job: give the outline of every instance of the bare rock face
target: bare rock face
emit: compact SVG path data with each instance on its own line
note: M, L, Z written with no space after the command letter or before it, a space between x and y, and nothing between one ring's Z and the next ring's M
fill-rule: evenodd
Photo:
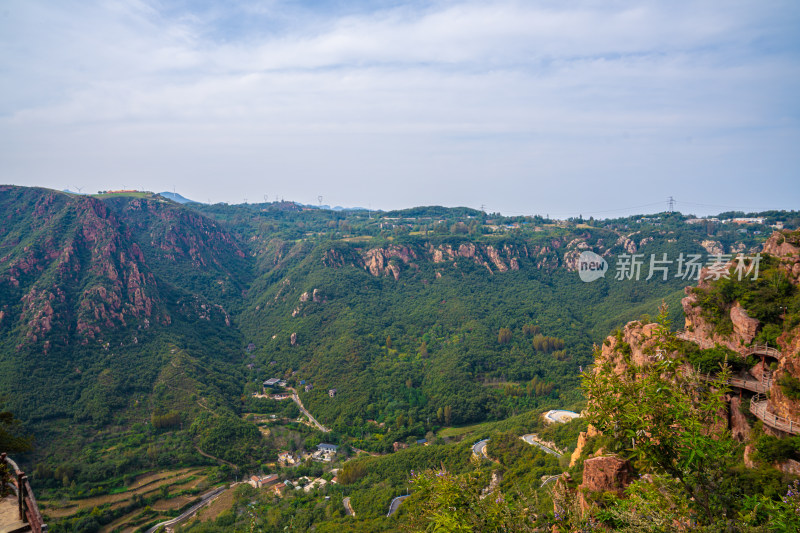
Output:
M757 466L755 462L752 457L755 450L755 447L751 444L747 444L744 449L743 460L744 463L747 468L756 468Z
M758 320L754 318L751 318L738 302L737 302L730 311L730 316L734 329L734 335L738 337L746 344L751 343L757 332L759 324Z
M385 248L375 248L364 251L361 255L361 259L363 263L363 267L374 276L392 275L397 280L400 276L400 269L399 262L407 266L412 260L417 258L417 254L413 250L406 246L401 246L391 245ZM389 261L394 258L396 261Z
M790 399L784 392L783 388L780 384L781 378L787 374L795 378L800 378L800 368L791 360L784 359L780 362L779 367L773 375L772 384L769 391L768 404L768 410L778 416L786 418L800 424L800 401Z
M591 493L604 492L614 492L621 496L625 488L633 481L631 465L628 461L615 456L602 456L588 459L584 462L583 481L579 487L580 503L583 510L588 509L589 505L587 498Z
M701 307L697 305L698 301L697 295L692 292L692 287L686 287L684 291L688 295L681 301L685 317L686 337L699 345L703 349L713 348L717 343L735 351L740 351L743 346L751 343L757 332L759 324L758 320L751 318L737 302L730 310L730 317L735 329L730 335L721 335L716 332L714 326L703 316ZM701 281L697 286L704 287L705 283Z
M704 240L699 244L710 254L724 254L724 248L720 242L711 240Z
M578 461L583 454L584 450L589 439L597 436L601 433L593 426L589 425L586 431L579 434L577 445L571 456L569 466L573 467Z
M741 399L737 396L733 396L730 401L730 428L732 436L741 442L745 442L750 439L751 429L744 414L740 411Z
M796 259L800 258L800 243L798 243L798 237L795 233L776 231L768 238L764 245L763 251L771 255L781 258L792 258Z
M618 240L616 241L615 246L621 246L627 253L631 254L636 253L637 249L637 245L633 240L628 237L624 236L620 236Z
M623 348L622 343L626 343L630 350L632 361L638 365L643 365L649 362L651 357L643 352L654 345L656 339L655 334L659 324L652 323L643 325L639 322L635 321L629 323L623 328L621 342L614 336L609 336L603 344L600 355L597 362L601 363L604 359L614 363L616 373L621 374L626 370L627 364L620 352ZM598 363L596 371L600 371Z
M499 272L505 272L509 269L507 265L503 262L498 252L493 246L489 245L490 246L486 246L486 253L491 261Z
M295 332L293 332L290 337L290 342L291 346L295 346L297 343L297 333Z
M795 460L789 459L777 464L776 467L781 471L787 474L795 476L800 476L800 462Z
M340 267L351 265L363 268L374 276L392 276L398 281L406 267L419 271L418 262L428 260L435 264L453 261L453 267L457 266L455 262L461 259L469 259L475 264L485 267L491 273L501 273L521 269L521 258L531 258L530 252L526 246L512 245L495 246L465 242L458 245L444 244L435 245L429 242L418 250L407 246L393 245L379 248L355 249L351 252L332 249L326 252L322 259L325 265L331 267ZM537 263L537 267L558 265L558 260L552 261L549 255L551 251L547 248L543 248L540 255L548 256Z

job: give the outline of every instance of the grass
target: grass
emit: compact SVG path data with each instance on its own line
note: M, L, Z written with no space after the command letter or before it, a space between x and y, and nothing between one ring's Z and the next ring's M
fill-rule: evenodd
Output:
M481 423L467 426L455 427L447 427L440 430L438 436L443 438L448 437L455 437L462 436L479 431L486 428L492 422Z
M101 193L89 195L95 198L104 199L118 197L147 198L154 197L154 194L150 192L136 191L135 192L113 193Z
M359 236L343 238L341 240L345 242L368 242L374 239L372 238L374 237L367 235L361 235L363 236Z

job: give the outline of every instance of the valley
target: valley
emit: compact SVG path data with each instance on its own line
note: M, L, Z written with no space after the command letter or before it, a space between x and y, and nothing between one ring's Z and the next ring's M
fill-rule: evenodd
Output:
M623 219L554 221L540 217L507 217L464 208L421 207L397 212L332 211L284 202L236 205L178 204L152 193L83 196L36 188L2 186L0 190L0 386L5 408L22 421L21 431L34 437L33 450L17 457L30 476L51 531L143 531L192 507L203 493L231 485L211 506L180 526L185 531L221 531L254 519L268 532L286 527L317 530L392 531L396 524L425 514L422 499L411 497L387 517L392 500L413 491L411 471L446 470L454 482L485 488L495 476L499 492L540 485L569 469L570 455L589 426L585 418L548 423L541 415L557 410L583 412L588 405L582 383L607 335L633 320L650 324L665 301L666 319L679 326L697 309L718 305L733 289L695 295L697 306L682 305L690 281L676 275L644 279L616 275L613 259L639 253L643 258L751 254L761 251L775 224L798 224L797 212L765 213L765 222L748 228L734 223L689 223L691 216L673 213ZM784 326L751 293L743 295L742 305L759 317L758 341L775 343ZM586 283L577 272L581 251L595 251L612 265L605 277ZM713 350L731 327L718 312L706 328L683 332L708 339L698 350ZM552 497L537 495L537 516L552 516ZM234 483L277 473L269 488ZM473 445L480 440L489 464L473 462ZM336 446L336 452L325 455L320 445Z

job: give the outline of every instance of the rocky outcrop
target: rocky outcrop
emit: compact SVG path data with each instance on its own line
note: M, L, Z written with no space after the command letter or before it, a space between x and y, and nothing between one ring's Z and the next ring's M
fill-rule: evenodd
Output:
M800 462L795 460L789 459L777 464L776 467L781 471L787 474L794 476L800 477Z
M712 348L718 344L738 352L742 347L751 343L758 331L759 322L748 315L745 309L737 302L726 311L733 325L733 332L729 334L720 334L715 326L704 316L702 308L699 304L698 296L691 287L686 287L684 292L687 296L681 301L685 319L686 337L704 349ZM701 281L698 286L702 288L708 287L706 281Z
M773 233L766 241L763 248L764 252L782 259L787 259L791 261L791 264L796 264L800 259L800 232L796 231L792 232L784 231L779 231Z
M14 188L4 191L3 204L14 200L19 204L33 200L33 208L27 212L21 209L6 219L4 229L9 232L15 227L23 228L30 237L31 245L14 249L14 241L4 241L2 247L13 250L0 260L0 285L22 290L20 315L16 318L26 339L17 346L45 341L44 350L49 349L51 337L61 344L70 344L74 334L85 343L95 338L105 329L125 327L133 323L149 326L151 319L168 322L168 316L158 300L157 284L138 245L130 241L125 229L107 206L93 198L74 198L53 191L45 192Z
M726 252L723 246L720 242L712 240L705 240L700 243L700 246L704 248L708 254L714 255L723 254Z
M622 496L624 490L633 480L633 470L628 460L613 456L601 456L588 459L584 462L583 480L579 488L579 495L581 507L584 511L589 508L591 499L598 493L609 492Z
M734 336L739 338L743 344L750 344L756 335L758 330L759 324L758 320L750 317L738 302L730 309L730 317L733 324Z
M615 335L609 336L603 344L600 354L596 359L596 371L600 370L600 365L605 361L611 362L616 373L621 374L627 369L628 365L624 354L629 353L632 362L642 366L651 361L653 356L649 352L653 351L654 346L658 339L656 334L659 326L654 323L642 325L638 320L625 325L619 338Z
M531 257L526 246L506 244L499 246L469 242L465 242L458 245L444 244L435 245L429 242L416 249L407 246L391 245L384 247L364 249L356 248L351 249L333 248L324 253L322 260L325 265L331 267L356 266L364 269L374 276L391 276L397 281L407 269L418 270L418 262L427 261L435 264L451 262L455 268L459 259L466 259L485 268L492 273L502 273L521 269L522 260Z
M796 354L786 356L779 361L777 370L773 373L773 378L768 397L768 410L778 416L800 423L800 401L788 397L781 383L784 376L789 376L796 379L800 379L800 363Z
M600 434L594 426L589 425L586 432L580 432L578 439L576 448L571 455L569 466L573 468L584 454L586 446L589 440L590 439L596 437Z

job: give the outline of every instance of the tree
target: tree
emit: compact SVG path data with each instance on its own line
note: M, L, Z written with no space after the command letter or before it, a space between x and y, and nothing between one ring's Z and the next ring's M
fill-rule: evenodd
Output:
M19 420L15 419L12 413L8 411L0 411L0 451L8 453L29 451L32 446L32 437L21 435L21 424ZM0 399L0 406L2 406L2 399Z
M512 331L508 328L500 328L498 335L498 343L502 345L508 344L511 340L512 336Z
M726 381L731 373L725 366L714 381L707 383L698 375L687 368L678 354L664 358L654 357L652 362L639 365L634 362L628 350L619 350L626 367L617 373L611 360L598 358L599 366L584 377L583 387L587 395L589 422L612 440L615 451L632 459L639 470L654 475L653 486L658 486L658 490L650 490L642 483L634 484L635 499L652 503L653 497L660 500L652 509L688 509L686 520L695 520L702 526L725 528L728 520L734 519L742 496L731 488L736 486L734 469L738 443L733 440L721 415L725 413L724 395L727 391ZM658 353L672 353L678 341L669 330L665 306L661 306Z

